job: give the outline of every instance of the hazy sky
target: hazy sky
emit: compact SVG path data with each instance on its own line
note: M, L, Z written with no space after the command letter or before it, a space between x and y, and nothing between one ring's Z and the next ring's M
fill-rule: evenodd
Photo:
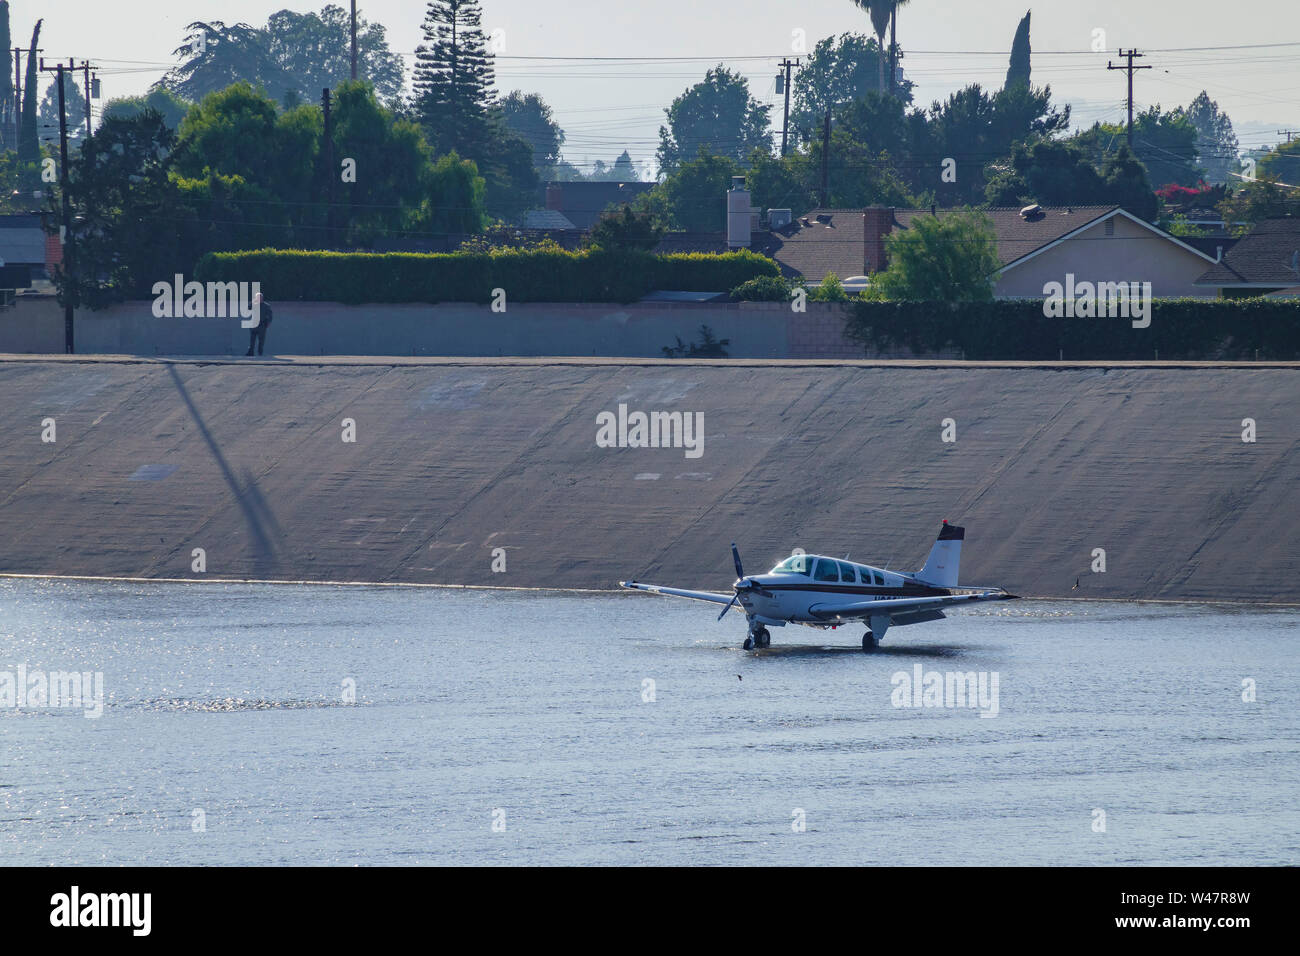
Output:
M850 31L870 33L869 18L849 0L659 0L622 4L615 0L483 0L484 29L504 31L505 55L497 60L498 88L538 92L551 104L567 135L566 158L578 163L612 159L625 147L638 163L653 155L664 106L719 60L746 74L754 96L779 108L773 82L778 60L791 52L793 31L804 30L809 50L820 37ZM1136 75L1136 104L1186 105L1203 88L1232 118L1243 147L1273 144L1278 129L1300 127L1296 102L1300 89L1300 4L1246 0L1228 5L1219 0L1078 0L1034 8L1032 31L1034 83L1051 83L1055 101L1072 103L1077 124L1124 118L1125 75L1105 70L1107 55L1091 53L1095 30L1103 30L1107 51L1130 47L1152 51L1143 62L1155 68ZM319 10L325 3L250 0L10 0L14 43L27 46L35 17L45 17L41 43L47 58L86 57L100 64L105 97L141 93L167 69L190 21L207 18L263 26L269 14L279 9ZM1030 0L987 0L979 4L937 0L912 0L899 14L898 37L908 77L918 83L917 102L927 104L973 81L998 88L1004 80L1013 33ZM368 0L360 5L361 15L386 25L391 50L409 55L421 41L425 3L408 0ZM633 57L614 62L529 59L545 57ZM676 62L646 62L643 58L700 58Z

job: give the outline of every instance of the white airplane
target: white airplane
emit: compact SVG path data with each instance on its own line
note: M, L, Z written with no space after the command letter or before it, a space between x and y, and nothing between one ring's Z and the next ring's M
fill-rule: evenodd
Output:
M836 628L856 620L869 625L861 643L865 651L877 647L888 628L944 619L943 607L984 601L1017 599L1002 588L958 586L958 571L964 528L944 522L924 567L911 575L819 555L796 553L765 574L745 576L735 543L731 546L737 577L731 594L680 589L632 581L620 582L622 587L725 605L718 621L739 602L750 622L744 650L770 646L768 627L796 624L817 628Z

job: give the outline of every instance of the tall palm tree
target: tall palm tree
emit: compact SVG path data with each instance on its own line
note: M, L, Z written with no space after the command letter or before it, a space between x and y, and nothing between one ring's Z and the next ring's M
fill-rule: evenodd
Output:
M891 91L895 90L897 83L897 55L896 32L897 9L906 4L909 0L894 0L891 4L890 27L890 87Z
M854 4L868 13L878 41L878 92L883 94L885 90L885 65L883 53L885 44L885 36L891 21L895 4L894 0L851 0Z
M896 66L896 9L909 0L851 0L855 5L868 12L877 39L880 52L878 59L879 74L878 89L882 94L888 89L892 92L895 84ZM889 80L886 88L885 57L885 37L887 30L890 34L889 57Z

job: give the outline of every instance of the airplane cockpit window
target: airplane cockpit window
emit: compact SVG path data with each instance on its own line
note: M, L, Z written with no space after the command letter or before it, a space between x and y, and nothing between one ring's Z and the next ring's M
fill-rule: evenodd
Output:
M812 560L805 555L793 555L783 561L774 568L771 573L782 573L795 574L807 576L810 572Z
M837 562L822 557L818 562L813 580L820 582L838 582L839 578L837 566Z

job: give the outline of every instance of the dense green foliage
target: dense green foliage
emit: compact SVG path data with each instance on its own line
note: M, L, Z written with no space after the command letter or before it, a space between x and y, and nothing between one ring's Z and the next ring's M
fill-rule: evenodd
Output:
M494 249L482 252L423 255L406 253L366 254L267 249L250 252L216 253L203 257L195 273L201 281L259 281L269 299L352 302L490 302L495 288L504 289L509 302L631 302L656 289L721 292L756 276L778 274L773 261L748 251L718 255L698 254L655 255L647 252L567 251L554 246L540 249Z
M1129 318L1047 318L1041 300L1008 300L972 303L894 302L861 301L854 303L846 328L849 335L873 349L904 346L919 354L959 348L967 360L1054 360L1063 355L1066 360L1139 360L1164 359L1254 359L1257 349L1261 360L1300 360L1300 302L1260 299L1237 300L1155 299L1152 304L1149 328L1133 328Z
M787 302L791 300L792 289L789 283L784 277L767 275L753 278L741 283L730 290L731 297L741 301L770 302Z
M914 217L909 228L892 232L886 239L887 268L873 276L865 294L872 299L948 302L987 301L993 299L992 282L999 263L992 224L982 212L969 210L951 212L941 217L925 215Z

